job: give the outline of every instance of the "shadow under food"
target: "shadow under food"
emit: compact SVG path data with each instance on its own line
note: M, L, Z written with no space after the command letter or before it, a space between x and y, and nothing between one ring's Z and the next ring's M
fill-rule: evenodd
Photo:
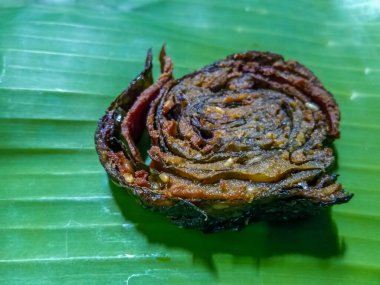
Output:
M192 253L195 260L201 260L213 269L213 254L230 254L234 256L251 257L257 259L288 254L301 254L325 259L330 257L343 255L345 249L344 243L339 240L336 226L331 219L330 209L326 209L319 214L306 220L284 222L277 224L271 224L263 222L252 224L239 232L233 231L228 231L209 234L205 234L200 231L180 228L174 225L165 217L143 208L126 190L119 187L110 181L110 187L115 200L126 220L136 225L137 230L144 235L150 243L162 244L170 248L180 248Z

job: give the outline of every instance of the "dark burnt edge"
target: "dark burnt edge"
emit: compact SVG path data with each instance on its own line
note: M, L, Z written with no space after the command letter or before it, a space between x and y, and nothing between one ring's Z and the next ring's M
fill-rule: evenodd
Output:
M123 151L127 158L134 164L136 164L127 144L121 135L121 123L130 108L144 90L153 84L152 67L152 51L150 48L147 53L144 70L131 82L127 88L123 90L119 96L113 101L107 109L105 115L99 120L95 135L95 143L97 152L101 163L106 170L109 176L116 179L120 184L123 180L119 172L108 164L107 157L108 152L114 153L115 148Z
M194 200L191 201L179 198L168 198L163 195L138 186L132 187L123 183L117 183L122 187L127 189L134 199L138 201L143 207L152 211L157 212L167 217L174 224L180 227L191 229L197 229L201 230L205 233L211 233L226 230L233 230L237 231L242 229L249 224L259 221L276 222L305 219L310 216L317 215L325 208L331 207L332 205L345 203L351 199L353 194L345 194L341 197L329 202L316 202L309 198L301 197L289 196L285 193L277 193L278 195L271 194L270 197L265 197L253 203L248 204L244 201L233 201L237 204L228 209L224 210L215 210L208 213L201 208L206 206L210 206L219 200L208 201Z
M350 200L353 195L345 196L329 202L316 202L311 199L303 197L295 197L283 195L283 197L268 197L249 204L243 201L239 204L237 204L226 210L215 210L207 212L201 207L210 206L216 201L202 201L198 200L190 201L178 198L171 198L172 205L164 205L158 206L153 201L163 198L161 194L156 193L155 194L145 192L148 196L143 195L135 191L138 189L132 189L132 192L139 201L141 205L150 210L162 214L171 220L172 223L180 227L190 229L198 229L206 233L210 233L228 230L240 230L249 224L260 221L277 222L292 220L301 220L320 213L324 208L328 208L336 204L344 203Z
M180 227L190 229L197 229L207 233L212 233L227 230L233 230L237 231L242 229L249 224L260 221L277 222L292 220L301 220L320 213L324 208L328 208L334 205L346 203L353 197L353 193L344 193L342 189L336 198L328 202L320 202L307 197L292 195L289 190L283 192L278 190L273 193L267 193L258 200L251 203L242 200L228 201L232 204L228 209L207 211L203 208L210 208L214 204L220 202L224 203L227 201L221 200L215 200L187 199L168 197L141 187L133 187L123 184L122 187L127 188L132 195L143 207L152 211L157 212L165 216L174 224Z

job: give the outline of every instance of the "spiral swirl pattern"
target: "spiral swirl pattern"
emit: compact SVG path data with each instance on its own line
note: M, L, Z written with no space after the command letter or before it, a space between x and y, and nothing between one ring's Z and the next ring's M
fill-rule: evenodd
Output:
M334 163L334 154L327 142L339 136L339 109L334 99L311 72L297 62L284 60L280 55L252 51L233 55L176 80L172 76L172 62L162 49L160 57L162 74L154 84L151 79L151 56L149 52L145 70L113 103L99 123L96 135L97 148L101 161L110 175L122 185L128 187L146 206L164 213L176 223L188 227L193 227L209 231L241 227L252 221L263 219L280 219L303 215L320 207L348 201L352 195L344 192L335 175L330 175L328 171ZM144 165L136 145L145 121L151 141L150 155L152 162L149 167Z

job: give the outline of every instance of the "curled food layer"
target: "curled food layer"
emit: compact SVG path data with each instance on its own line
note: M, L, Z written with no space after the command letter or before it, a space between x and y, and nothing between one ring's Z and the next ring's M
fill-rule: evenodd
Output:
M250 51L233 55L176 80L172 76L173 64L163 48L160 55L161 75L155 83L152 78L152 56L149 50L144 71L114 101L100 120L95 136L96 146L101 162L109 174L116 182L130 191L147 207L165 214L176 224L205 231L215 231L223 229L238 229L253 221L265 219L275 220L301 217L322 207L347 202L353 195L344 192L335 175L328 173L334 163L334 152L327 144L339 136L339 109L333 97L310 71L296 61L285 61L281 56L271 53ZM149 166L145 164L136 145L146 127L151 140L151 147L148 152L152 161Z

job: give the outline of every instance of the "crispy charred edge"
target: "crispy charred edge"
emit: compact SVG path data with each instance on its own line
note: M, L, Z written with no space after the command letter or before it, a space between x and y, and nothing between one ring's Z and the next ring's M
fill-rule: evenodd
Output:
M225 203L226 201L187 200L178 198L173 198L169 199L160 193L156 193L140 187L132 187L130 193L146 208L164 215L169 218L172 222L178 226L191 229L199 229L206 233L211 233L226 230L240 230L249 224L259 221L283 221L301 219L317 214L324 208L328 208L335 204L340 204L348 201L352 198L352 194L337 193L332 200L324 202L314 200L300 196L292 197L280 192L275 198L269 195L251 203L247 203L241 200L229 201L228 207L218 210L211 207L216 203ZM208 208L212 210L204 210Z
M339 138L340 134L339 128L340 112L337 104L331 93L326 90L318 79L311 71L301 64L295 61L285 61L283 57L277 54L266 52L247 51L247 52L234 54L227 57L226 60L249 62L255 62L259 63L259 67L254 69L253 72L262 75L259 79L276 88L280 87L283 84L287 84L299 90L323 109L329 121L329 129L328 133L331 138Z
M128 145L124 144L120 135L121 131L121 123L128 111L141 93L143 91L153 83L152 70L152 53L150 48L147 55L144 69L130 84L110 105L106 111L105 115L99 120L95 135L95 141L96 149L98 153L100 161L109 175L119 183L123 181L122 173L125 167L121 162L128 163L127 160L134 161L134 157Z
M157 81L153 84L152 67L152 53L150 48L148 51L144 69L130 84L111 104L103 117L99 120L95 135L95 143L99 158L103 166L114 181L121 185L125 185L125 175L134 175L136 171L142 170L146 171L150 169L142 161L140 153L136 145L144 129L146 117L150 104L157 95L160 89L166 82L172 78L172 63L170 58L166 56L165 49L163 45L160 55L161 68L163 72ZM128 186L133 186L132 183Z

